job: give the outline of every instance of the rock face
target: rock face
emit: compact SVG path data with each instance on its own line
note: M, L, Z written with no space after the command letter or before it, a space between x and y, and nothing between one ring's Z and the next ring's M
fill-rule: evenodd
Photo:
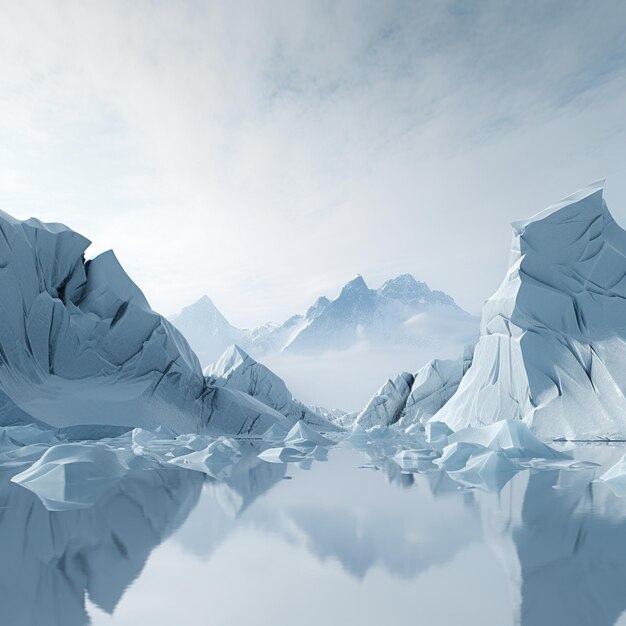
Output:
M246 394L274 409L286 418L288 429L300 420L324 432L340 430L326 419L303 404L294 399L282 379L266 367L252 359L247 353L237 346L230 346L215 365L205 369L209 384L213 387L221 388Z
M141 291L126 274L111 251L85 262L84 253L90 241L61 224L45 224L33 218L22 222L0 212L0 416L6 424L18 421L36 421L56 428L75 427L100 427L100 434L138 427L150 430L162 425L176 432L222 432L230 434L246 434L267 430L272 424L286 419L269 407L240 392L207 386L197 358L182 335L166 320L151 309Z
M433 419L447 423L452 429L489 424L502 419L521 419L542 439L565 437L570 439L619 438L626 436L626 248L626 232L615 223L604 202L602 183L597 183L548 208L529 220L515 223L510 267L500 288L486 303L482 314L481 333L472 364L455 394Z

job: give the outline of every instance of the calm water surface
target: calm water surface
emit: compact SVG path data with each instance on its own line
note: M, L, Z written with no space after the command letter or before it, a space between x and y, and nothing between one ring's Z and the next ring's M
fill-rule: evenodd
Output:
M345 448L332 449L327 462L315 462L309 469L293 464L266 464L250 453L226 482L209 482L198 472L174 469L136 472L126 476L112 493L89 509L49 513L31 492L9 482L11 471L5 468L2 477L0 606L2 626L76 626L90 622L97 626L244 625L397 624L502 626L521 624L527 626L626 625L626 515L626 499L617 498L603 485L590 482L589 472L521 472L497 494L463 489L440 471L405 475L390 463L371 464L360 452Z

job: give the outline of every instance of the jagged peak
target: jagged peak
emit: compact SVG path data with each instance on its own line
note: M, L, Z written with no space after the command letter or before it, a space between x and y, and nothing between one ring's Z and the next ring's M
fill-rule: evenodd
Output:
M214 319L224 325L231 325L226 318L216 306L209 296L204 295L191 304L183 308L178 314L174 315L171 319L183 319L186 317L193 317L200 316L203 318L209 318Z
M341 293L353 291L362 291L369 290L368 286L361 274L357 274L356 276L346 283L342 289Z
M394 294L394 293L410 291L422 294L431 292L426 282L418 281L411 273L404 273L388 280L377 290L381 295Z
M321 313L331 301L325 296L319 296L313 305L306 310L305 318L309 320L315 317Z
M210 297L205 294L197 300L184 308L197 308L197 307L217 309L217 308Z

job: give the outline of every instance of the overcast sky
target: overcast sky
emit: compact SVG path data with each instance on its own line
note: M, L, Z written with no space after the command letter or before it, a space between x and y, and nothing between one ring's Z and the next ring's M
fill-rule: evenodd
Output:
M172 2L6 1L0 6L0 208L17 217L61 221L94 240L90 255L112 247L156 309L168 315L206 292L233 323L249 326L302 311L320 294L335 295L340 286L358 272L373 286L398 273L407 272L452 295L467 311L476 312L502 279L507 265L511 220L527 217L595 179L608 176L606 197L617 220L626 225L626 2L478 1L474 2L328 1Z

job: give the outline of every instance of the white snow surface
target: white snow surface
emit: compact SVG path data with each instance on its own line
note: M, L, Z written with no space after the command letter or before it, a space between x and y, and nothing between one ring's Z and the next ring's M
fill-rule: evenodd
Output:
M472 364L455 394L433 418L446 423L454 430L488 424L505 419L523 420L539 438L593 439L598 438L623 439L626 435L626 233L616 224L603 199L603 186L601 182L593 184L525 221L515 222L510 267L500 288L486 303L482 314L481 333Z

